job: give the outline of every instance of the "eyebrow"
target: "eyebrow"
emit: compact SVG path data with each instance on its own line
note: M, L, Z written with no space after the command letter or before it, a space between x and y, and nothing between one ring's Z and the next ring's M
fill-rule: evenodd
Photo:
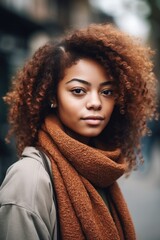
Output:
M79 82L88 86L92 86L90 85L92 84L87 81L81 79L75 78L72 79L65 84L68 84L75 81L78 82ZM113 81L106 81L101 83L100 82L100 86L103 86L115 84L114 83Z

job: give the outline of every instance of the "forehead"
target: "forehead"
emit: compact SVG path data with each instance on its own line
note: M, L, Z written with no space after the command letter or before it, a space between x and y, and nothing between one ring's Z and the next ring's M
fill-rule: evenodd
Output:
M80 59L73 65L65 70L65 74L63 79L61 80L69 80L73 78L79 78L91 82L95 80L101 82L109 80L109 75L108 77L105 68L102 66L97 62L91 59Z

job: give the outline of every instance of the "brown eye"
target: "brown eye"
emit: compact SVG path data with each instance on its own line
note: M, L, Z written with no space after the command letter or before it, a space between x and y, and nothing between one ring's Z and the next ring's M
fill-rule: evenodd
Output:
M76 95L81 95L85 94L85 90L81 88L74 88L76 89L72 89L71 92Z
M103 90L102 93L103 95L108 96L112 96L113 94L113 90L111 89L105 89L107 90Z

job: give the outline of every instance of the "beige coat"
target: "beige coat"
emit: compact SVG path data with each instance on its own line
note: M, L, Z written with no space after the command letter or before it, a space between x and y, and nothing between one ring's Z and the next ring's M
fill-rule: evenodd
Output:
M27 147L24 151L21 159L11 166L8 170L5 178L1 186L0 191L0 239L3 240L57 240L57 222L55 204L53 198L53 190L51 181L49 176L44 167L40 152L33 147Z

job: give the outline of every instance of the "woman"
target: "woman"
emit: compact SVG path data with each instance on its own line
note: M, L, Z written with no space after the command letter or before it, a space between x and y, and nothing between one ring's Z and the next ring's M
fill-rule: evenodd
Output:
M125 202L116 181L119 177L135 168L142 157L140 151L140 138L148 132L147 121L156 118L156 109L155 90L156 82L152 70L153 65L149 59L151 51L141 46L133 39L108 24L92 24L86 29L76 30L57 43L48 43L37 51L32 58L18 74L10 91L4 99L9 105L9 121L11 125L11 130L9 134L15 134L18 152L21 157L19 161L9 168L1 188L0 208L1 234L2 239L60 239L71 240L92 239L111 240L126 239L130 240L136 239L133 224ZM44 165L49 165L49 171Z

